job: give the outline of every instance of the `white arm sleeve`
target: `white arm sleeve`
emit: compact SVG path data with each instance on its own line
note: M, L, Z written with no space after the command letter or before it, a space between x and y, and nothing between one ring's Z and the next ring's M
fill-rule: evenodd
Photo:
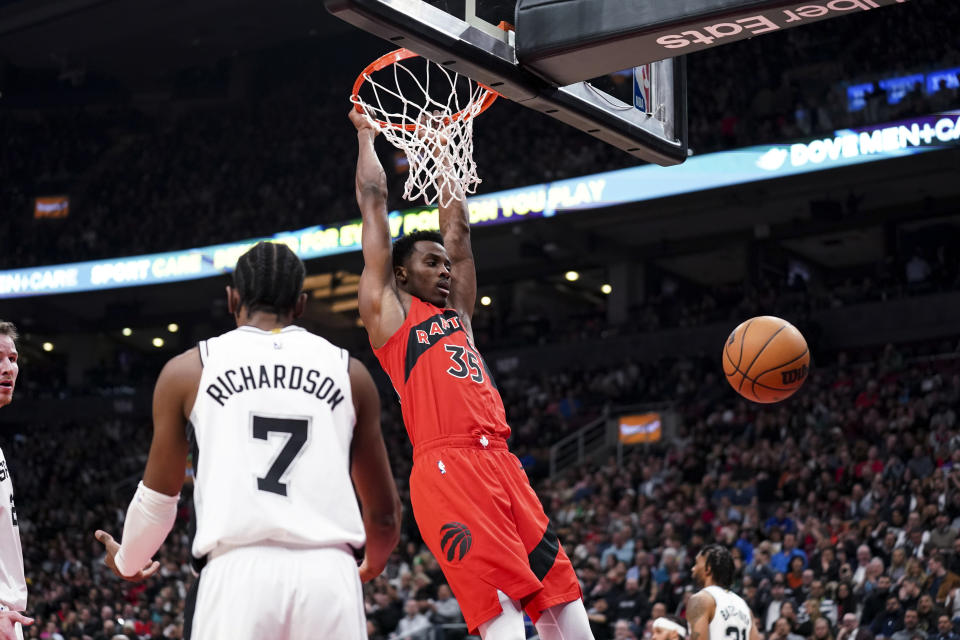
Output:
M168 496L148 488L141 481L127 511L120 548L115 557L115 563L118 570L123 576L132 576L145 567L160 547L173 526L176 518L177 506L180 495Z

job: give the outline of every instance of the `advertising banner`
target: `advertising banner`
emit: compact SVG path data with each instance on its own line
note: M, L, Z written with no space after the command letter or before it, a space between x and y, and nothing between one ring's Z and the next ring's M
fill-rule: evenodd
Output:
M682 165L667 168L648 165L475 196L468 199L470 222L475 227L519 222L623 204L654 200L678 195L913 155L960 144L960 110L895 122L836 132L831 136L787 144L756 146L693 157ZM69 264L0 271L0 299L166 283L213 276L230 272L241 254L261 239L285 243L305 260L360 250L361 222L357 220L281 233L267 237L180 251ZM393 238L420 229L439 229L438 209L425 207L389 213L389 226Z

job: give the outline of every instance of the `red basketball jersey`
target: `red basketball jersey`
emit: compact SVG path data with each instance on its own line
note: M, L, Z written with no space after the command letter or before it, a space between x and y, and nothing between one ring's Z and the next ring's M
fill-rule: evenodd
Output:
M399 396L405 425L412 444L416 445L439 437L457 435L490 435L506 439L510 434L503 404L488 367L471 342L461 324L458 312L453 309L441 309L412 296L409 312L403 324L380 349L373 349Z

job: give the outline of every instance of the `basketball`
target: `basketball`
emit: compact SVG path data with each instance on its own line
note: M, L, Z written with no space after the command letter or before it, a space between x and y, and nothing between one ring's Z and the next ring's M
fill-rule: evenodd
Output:
M758 403L775 403L788 398L802 386L808 375L810 356L806 341L800 331L783 319L771 316L758 316L744 322L734 329L725 343L722 358L725 375L732 388L745 398Z

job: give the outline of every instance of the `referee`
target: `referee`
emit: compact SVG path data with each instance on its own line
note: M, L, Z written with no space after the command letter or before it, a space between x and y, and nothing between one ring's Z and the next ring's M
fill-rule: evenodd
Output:
M30 625L34 620L18 613L26 608L27 592L19 531L11 477L3 454L0 450L0 640L23 640L22 625ZM0 408L8 405L12 400L19 369L16 345L17 335L15 326L11 323L0 320Z

